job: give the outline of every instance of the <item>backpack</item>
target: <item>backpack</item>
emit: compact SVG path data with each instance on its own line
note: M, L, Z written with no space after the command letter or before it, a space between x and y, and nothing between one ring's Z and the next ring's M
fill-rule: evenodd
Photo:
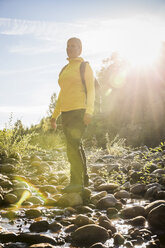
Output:
M94 81L95 87L95 97L94 110L94 114L97 114L101 112L101 87L97 79L95 77ZM83 61L82 63L81 61L80 68L80 74L82 83L84 87L84 90L87 98L87 91L85 79L85 72L86 64L88 63L87 61ZM59 75L62 73L67 66L68 64L64 66L61 71Z

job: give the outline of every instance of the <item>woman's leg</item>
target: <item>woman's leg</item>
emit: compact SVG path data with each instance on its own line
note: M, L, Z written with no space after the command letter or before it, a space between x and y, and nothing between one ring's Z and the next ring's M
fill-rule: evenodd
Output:
M83 118L85 110L75 110L73 111L63 112L62 115L62 120L64 133L66 137L67 145L67 155L71 166L70 169L70 183L73 184L78 184L83 185L84 183L84 179L85 175L87 178L86 159L81 140L85 130L85 125L83 122Z

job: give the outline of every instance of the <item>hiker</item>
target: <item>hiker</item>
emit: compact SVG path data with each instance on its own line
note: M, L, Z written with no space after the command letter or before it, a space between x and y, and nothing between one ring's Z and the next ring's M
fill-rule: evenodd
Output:
M82 137L86 128L90 122L94 111L95 90L94 83L94 78L92 70L89 64L87 62L85 67L84 76L86 88L85 91L80 72L80 65L84 60L80 56L82 49L82 44L80 39L73 37L75 38L70 38L67 42L67 50L66 48L69 63L64 67L59 75L59 79L58 82L61 89L58 98L55 108L54 112L51 119L51 124L52 128L57 129L56 120L61 113L62 121L62 125L64 133L66 137L67 149L67 156L70 163L70 184L63 189L64 192L72 192L81 191L84 186L88 186L89 180L86 163L86 158L84 150L82 144Z

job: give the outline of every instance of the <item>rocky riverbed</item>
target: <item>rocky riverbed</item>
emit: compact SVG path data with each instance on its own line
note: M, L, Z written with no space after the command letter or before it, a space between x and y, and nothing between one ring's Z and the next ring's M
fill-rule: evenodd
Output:
M147 248L158 247L162 248L165 247L165 154L163 147L151 151L146 147L142 147L134 150L125 150L122 155L118 156L111 155L105 150L97 150L87 151L88 167L90 179L90 185L81 192L69 193L62 193L62 189L69 183L69 167L64 149L59 149L52 151L35 151L31 154L21 159L9 158L1 158L0 165L0 247L16 248L19 247L84 247L97 248L120 247L142 247Z

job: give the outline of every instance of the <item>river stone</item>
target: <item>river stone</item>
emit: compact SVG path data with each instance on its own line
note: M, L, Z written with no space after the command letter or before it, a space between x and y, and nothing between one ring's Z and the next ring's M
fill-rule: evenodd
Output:
M42 234L25 233L21 233L17 235L17 241L20 242L21 242L29 244L33 245L31 244L44 243L48 243L53 245L56 246L56 242L57 243L55 239L46 235Z
M157 192L160 188L156 186L154 186L152 187L147 189L147 190L144 196L145 199L151 199L155 198L155 197L157 193Z
M145 226L146 219L144 219L146 218L142 216L138 216L134 218L133 218L128 221L128 223L134 226Z
M119 211L115 208L108 208L107 211L107 215L109 218L113 218L117 216L118 212Z
M31 166L35 167L39 167L41 165L40 161L33 161L31 164Z
M121 199L122 198L130 198L130 193L128 191L124 190L121 190L119 191L114 194L115 198Z
M40 210L36 209L28 209L30 210L26 210L25 214L27 218L37 218L41 216L42 214L42 212Z
M146 217L152 209L162 204L164 204L165 206L165 200L159 200L155 201L149 204L145 207L145 211Z
M36 196L32 196L28 198L28 201L34 204L35 205L43 205L44 203L45 202L38 197Z
M97 188L98 191L113 191L119 187L119 185L115 183L109 183L107 184L106 183L99 185Z
M49 229L53 232L58 232L62 227L62 225L56 221L55 221L50 224L49 225Z
M57 193L57 189L56 186L52 185L47 185L40 187L40 189L42 192L46 192L45 191L51 194L53 194Z
M139 216L145 216L145 211L144 207L140 206L133 206L131 207L126 208L122 210L121 211L121 216L124 218L128 219L133 218Z
M107 191L101 191L101 192L94 194L96 195L91 196L91 201L94 205L95 204L102 198L106 196L107 196Z
M30 162L37 161L41 162L41 158L40 157L36 155L32 155L30 159L32 161Z
M110 207L114 207L116 205L117 201L117 199L111 194L110 194L107 196L102 198L97 202L96 207L99 209L106 209Z
M77 215L74 221L74 225L75 224L80 227L81 226L88 225L86 224L91 224L90 221L90 219L86 216L82 214L78 214L80 215Z
M5 195L4 198L5 202L10 203L8 204L13 204L17 202L18 200L17 196L15 194L9 193Z
M120 233L116 233L116 235L115 233L113 239L114 237L114 244L118 246L119 246L123 244L124 244L125 240L125 239Z
M153 171L152 174L164 175L165 173L165 169L157 169Z
M35 244L28 247L31 248L51 248L56 247L48 243L41 243L39 244Z
M46 232L48 230L49 224L48 222L43 220L44 221L38 221L31 224L29 228L31 232Z
M139 184L141 183L134 185L133 185L130 190L131 193L136 194L140 194L140 195L145 193L146 189L146 186L143 184Z
M109 237L108 231L104 228L100 226L94 224L90 224L79 228L72 234L72 238L75 243L79 245L79 244L86 245L91 245L97 242L102 242L106 241Z
M7 188L8 189L12 187L13 186L12 182L7 179L0 178L0 186L3 188ZM0 176L2 175L1 173Z
M165 231L165 204L162 204L152 209L149 213L147 217L148 222L151 227L157 230Z
M105 248L107 247L100 242L99 242L97 243L96 243L89 247L90 248Z
M15 166L11 164L7 163L5 164L1 164L0 167L0 172L3 173L8 174L9 173L13 173L15 168Z
M82 205L83 204L83 200L81 194L79 193L66 193L60 197L57 203L60 206L65 207L69 206L71 207L79 205Z
M156 199L158 199L165 200L165 191L161 191L163 190L156 192Z

